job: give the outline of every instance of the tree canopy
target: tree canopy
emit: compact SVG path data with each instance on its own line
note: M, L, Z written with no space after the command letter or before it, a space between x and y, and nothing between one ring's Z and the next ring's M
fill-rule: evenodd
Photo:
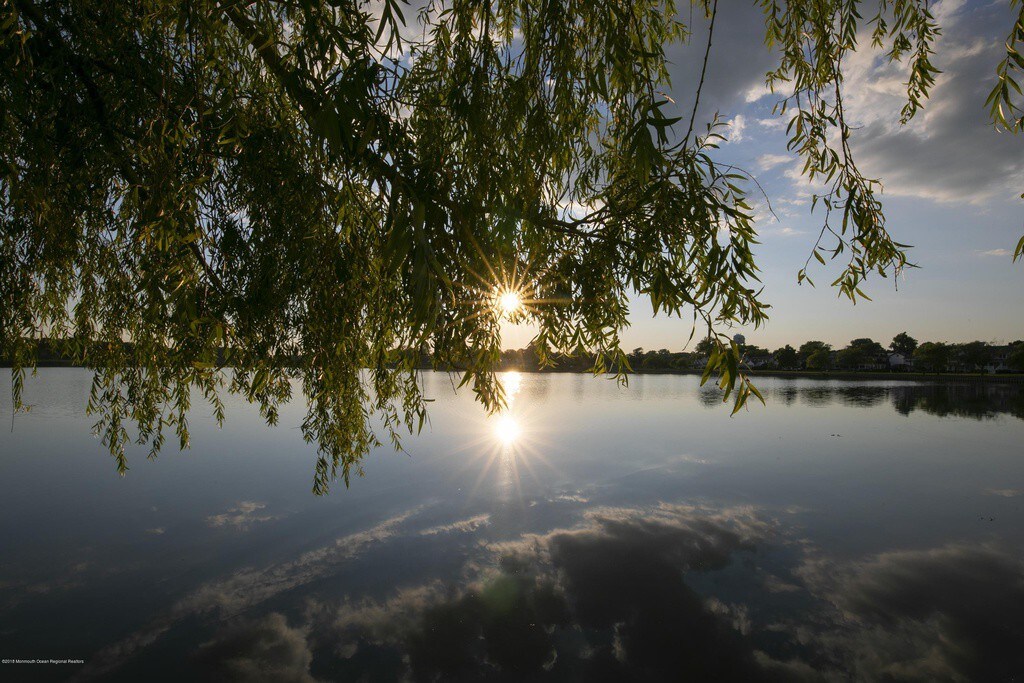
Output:
M780 368L791 369L799 367L800 359L799 355L796 349L787 344L775 352L775 360Z
M905 358L911 358L918 345L918 341L905 331L894 336L890 345L890 350L894 353L902 354Z
M947 367L951 356L952 350L947 344L940 342L926 342L918 346L914 352L913 357L916 365L923 369L938 372L944 371Z
M712 41L718 1L689 3L709 19L710 33L696 37L672 0L452 0L415 9L395 0L74 0L1 0L0 10L0 354L14 365L15 402L42 335L96 371L89 408L99 415L98 429L123 473L130 439L159 451L169 430L188 445L187 414L195 387L222 419L221 392L238 393L257 405L270 424L298 386L309 406L302 433L319 448L313 490L322 493L339 473L347 481L368 449L423 424L426 407L414 374L416 352L425 349L439 366L456 368L490 411L503 405L496 377L503 315L536 323L539 352L589 354L596 372L629 370L619 339L631 292L647 297L657 312L690 317L715 340L705 377L716 373L739 409L753 390L724 328L732 323L760 325L768 315L759 291L749 177L713 159L723 124L696 120L708 52L691 110L675 115L667 95L666 44L683 39ZM937 73L930 60L937 27L926 0L878 0L873 11L843 0L761 0L768 42L780 59L768 78L807 176L825 183L822 240L811 246L813 258L843 258L837 289L856 300L865 277L890 275L908 265L905 250L887 231L876 180L864 177L856 166L843 104L843 60L866 34L873 50L908 65L906 121L922 107ZM1018 78L1024 23L1017 21L989 103L995 124L1014 131L1021 129ZM504 310L495 300L510 292L525 306Z
M840 366L845 367L856 367L863 364L873 364L880 356L884 355L884 348L877 342L869 338L859 338L851 341L847 347L840 351L838 359Z

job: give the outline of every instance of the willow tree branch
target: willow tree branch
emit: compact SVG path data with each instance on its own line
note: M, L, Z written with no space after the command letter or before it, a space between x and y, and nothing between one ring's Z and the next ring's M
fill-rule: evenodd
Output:
M707 43L702 65L700 78L696 94L687 132L684 138L684 145L688 144L689 139L693 131L703 86L705 81L710 52L717 13L717 0L714 0L711 13Z
M96 81L88 71L86 60L68 45L58 29L51 25L41 11L29 0L14 0L15 6L36 27L38 34L53 51L62 55L73 72L80 80L85 90L87 100L94 111L99 127L101 141L115 161L117 169L127 182L142 189L146 187L127 157L121 144L117 137L118 134L110 120L105 100ZM223 294L227 293L222 281L212 268L196 243L192 241L187 244L190 251L214 288Z

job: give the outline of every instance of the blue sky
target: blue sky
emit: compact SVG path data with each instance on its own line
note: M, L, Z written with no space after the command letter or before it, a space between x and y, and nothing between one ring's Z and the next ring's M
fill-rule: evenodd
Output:
M845 104L856 131L853 148L863 172L881 179L889 229L897 241L914 245L909 256L920 268L908 270L899 280L873 278L864 290L874 299L853 305L828 286L839 268L816 266L809 271L817 286L797 285L796 274L805 262L821 225L822 215L811 213L808 198L814 189L799 177L797 159L786 151L785 120L771 116L776 97L764 90L764 74L773 67L773 56L763 45L763 16L752 2L721 2L698 119L709 120L716 113L731 122L730 139L721 149L717 159L748 169L763 186L779 219L772 217L762 199L755 207L761 243L756 253L762 271L765 300L772 305L768 325L759 329L737 328L750 342L771 348L817 338L841 347L856 337L868 336L885 343L903 329L920 340L1005 342L1024 338L1024 306L1020 294L1024 279L1024 264L1011 262L1011 252L1024 231L1024 137L996 132L988 122L985 102L1012 18L1007 2L945 0L932 6L943 31L933 61L942 72L925 109L906 126L899 126L900 92L906 72L866 48L847 61ZM691 321L652 316L650 305L638 297L633 303L630 328L622 334L626 347L682 349L690 335ZM673 97L681 114L689 112L707 36L706 24L694 20L692 44L672 47ZM522 326L504 330L503 341L507 349L525 346L533 332Z

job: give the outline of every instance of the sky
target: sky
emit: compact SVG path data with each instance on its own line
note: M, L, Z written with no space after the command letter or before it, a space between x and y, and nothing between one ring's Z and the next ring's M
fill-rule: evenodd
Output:
M1012 264L1012 252L1024 229L1024 137L996 132L989 122L985 105L1013 18L1007 1L944 0L932 6L942 30L933 62L942 72L924 109L906 127L898 124L907 74L899 65L891 65L863 39L861 50L846 60L845 105L854 132L853 149L862 172L883 182L882 198L889 231L897 242L913 245L909 259L919 267L907 270L897 281L872 277L863 288L872 300L852 304L829 285L841 268L816 264L808 271L817 286L797 285L797 272L805 263L822 224L822 212L812 213L809 198L814 189L800 176L798 158L786 151L785 120L771 114L778 97L765 89L764 78L776 59L764 45L763 16L753 1L728 0L721 3L697 120L709 121L716 112L730 123L728 138L715 159L749 170L763 187L778 218L773 217L762 198L754 207L760 242L755 254L762 271L763 299L771 305L768 324L758 329L737 327L749 343L772 348L816 338L842 348L853 338L870 337L885 344L903 330L920 340L959 342L975 340L1004 343L1024 338L1024 263ZM692 332L692 321L653 316L650 304L639 297L632 300L629 328L622 333L624 348L683 350ZM695 15L691 44L670 46L673 99L679 114L688 118L706 44L707 23ZM502 344L507 348L523 348L534 334L528 326L505 326Z

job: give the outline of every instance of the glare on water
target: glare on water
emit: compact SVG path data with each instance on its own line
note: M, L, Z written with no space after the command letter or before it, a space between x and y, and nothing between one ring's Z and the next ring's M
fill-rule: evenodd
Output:
M521 428L513 416L507 414L496 417L494 432L499 441L506 446L512 445L521 434Z

